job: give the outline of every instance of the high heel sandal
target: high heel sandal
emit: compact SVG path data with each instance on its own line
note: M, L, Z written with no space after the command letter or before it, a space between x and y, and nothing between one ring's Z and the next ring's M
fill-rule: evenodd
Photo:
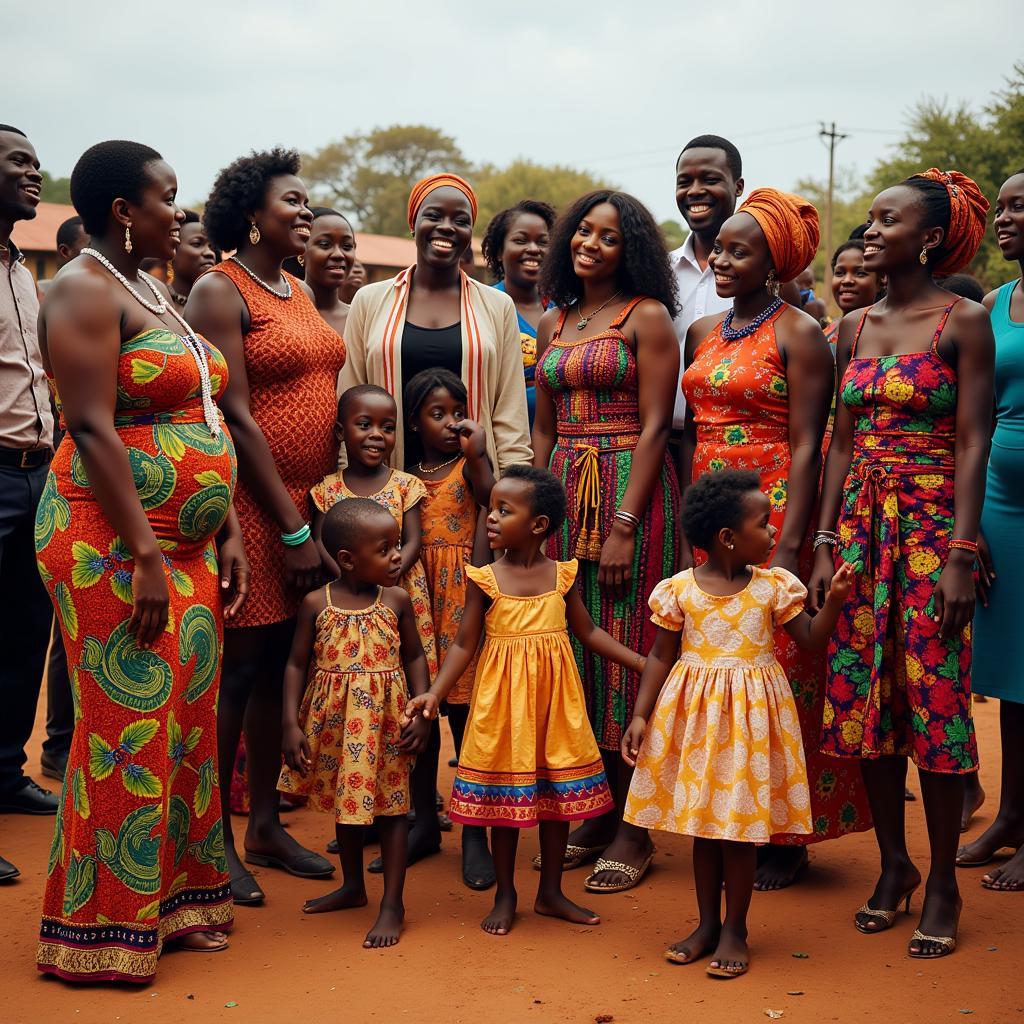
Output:
M872 908L866 903L857 910L855 917L855 927L864 934L873 934L883 932L891 928L899 911L900 902L903 902L903 914L909 914L910 900L921 883L917 883L898 897L896 901L896 909L888 910ZM876 927L870 927L857 920L857 915L863 915L883 923Z

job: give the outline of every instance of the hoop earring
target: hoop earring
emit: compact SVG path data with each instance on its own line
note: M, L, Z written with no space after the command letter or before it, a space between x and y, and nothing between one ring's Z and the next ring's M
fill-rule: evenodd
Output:
M131 253L133 248L130 233L130 223L125 226L125 234L124 249L126 253Z
M928 250L926 246L923 246L921 251L919 255L919 260L920 264L924 266L928 264Z
M253 220L248 236L251 244L253 245L257 245L261 238L260 231Z
M296 258L298 264L304 267L305 261L304 254L299 254Z

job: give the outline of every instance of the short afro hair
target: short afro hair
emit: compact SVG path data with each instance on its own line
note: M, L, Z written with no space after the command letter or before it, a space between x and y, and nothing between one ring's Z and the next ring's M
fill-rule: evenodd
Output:
M622 254L617 275L618 288L626 294L653 298L666 306L670 316L675 317L679 311L677 279L670 265L664 236L649 210L636 198L626 193L609 189L599 189L581 196L560 216L553 228L548 250L542 265L541 293L560 307L567 308L582 297L582 285L574 270L570 244L583 218L595 207L604 203L610 203L618 212L623 239Z
M198 213L190 209L183 209L184 218L182 224L202 223L202 219Z
M238 250L246 239L251 226L248 216L262 207L270 180L280 175L298 175L300 168L300 157L296 150L276 147L270 151L255 152L235 160L218 174L203 212L203 221L211 242L222 250Z
M422 370L412 377L406 386L403 396L403 407L409 423L413 422L431 393L436 389L443 388L457 401L464 405L468 404L468 392L464 382L450 370L439 367Z
M57 230L55 241L58 248L62 245L69 246L73 246L78 237L79 229L84 231L82 217L77 215L67 219L61 223Z
M397 412L397 405L393 396L385 389L377 385L369 384L362 384L353 386L344 391L338 401L337 413L339 422L344 419L355 400L368 395L383 396L396 405Z
M7 124L0 124L0 132L6 132L16 134L24 138L27 138L26 133L17 127Z
M341 500L331 507L326 513L322 527L321 540L326 550L333 556L342 549L351 550L359 543L367 526L376 520L395 522L394 518L388 510L372 499L360 497L354 497Z
M979 281L970 274L962 273L956 273L945 277L936 279L935 283L945 290L962 297L980 303L984 300L985 290Z
M677 158L676 165L686 151L699 148L720 149L725 155L727 164L734 181L738 181L742 176L742 161L738 148L730 141L722 137L711 134L704 134L691 139L684 147Z
M492 218L487 227L481 243L482 254L494 278L499 281L504 279L505 273L501 257L507 235L516 218L521 214L532 214L541 218L550 230L555 222L556 216L555 209L549 204L540 200L524 199L512 207L502 210Z
M747 493L761 490L761 480L756 472L748 470L723 470L703 475L686 490L683 499L681 520L684 533L691 546L707 551L711 550L718 532L724 528L735 529L739 526L744 513L743 502Z
M560 529L565 521L567 513L567 501L565 491L561 482L550 470L531 466L527 464L513 464L506 468L502 476L502 480L517 480L529 486L531 492L529 499L532 513L536 516L543 515L548 517L549 522L546 536Z
M72 203L81 217L84 231L92 237L103 237L110 220L112 203L119 198L138 203L149 180L148 165L163 159L159 152L144 144L123 140L110 140L93 145L82 154L71 173L70 192Z
M832 270L835 270L837 260L843 252L851 250L856 250L862 253L864 252L865 244L862 237L855 238L851 238L839 245L836 249L832 256L830 265Z

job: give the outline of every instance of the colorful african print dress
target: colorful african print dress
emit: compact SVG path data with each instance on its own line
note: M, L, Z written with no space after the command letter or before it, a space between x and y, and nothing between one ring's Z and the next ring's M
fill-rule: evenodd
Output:
M609 535L632 468L633 453L640 436L639 387L636 357L620 328L642 297L628 303L607 331L586 338L562 337L566 316L565 309L537 368L537 385L549 393L557 414L557 438L548 465L565 486L570 514L564 527L549 538L548 554L557 560L579 559L581 595L594 621L625 646L646 656L657 632L648 617L647 598L657 584L676 570L679 552L678 526L680 499L677 473L667 450L647 508L630 510L642 518L636 536L630 588L622 599L608 599L597 582L601 547ZM636 699L640 674L599 658L572 640L599 747L617 751Z
M830 645L822 751L844 758L874 758L885 755L910 756L921 769L944 773L966 773L977 769L977 749L970 702L971 624L958 635L944 640L934 619L934 589L946 561L953 534L957 376L936 349L954 302L945 308L927 352L858 359L855 352L868 312L862 315L839 396L854 418L853 452L837 528L840 541L836 557L860 567Z
M431 680L436 676L438 664L429 590L422 560L418 559L401 578L400 584L410 597ZM405 512L419 504L428 493L422 481L413 475L393 469L389 478L382 489L374 494L365 496L381 505L391 513L401 529ZM310 491L310 496L319 513L324 514L335 504L346 498L361 497L347 487L344 481L343 471L328 475Z
M49 859L37 964L40 971L79 981L150 981L164 943L194 931L230 928L233 916L217 787L216 714L222 640L222 616L215 537L228 515L236 478L235 452L226 428L214 437L204 421L198 367L182 339L165 328L141 333L122 344L117 373L116 430L126 449L140 500L162 550L170 598L168 627L150 650L140 650L127 630L132 613L132 556L96 501L72 435L66 434L55 456L37 512L35 540L40 571L53 601L71 669L76 725ZM206 346L215 398L227 384L227 366L219 352Z
M771 523L781 532L786 511L788 478L790 467L788 382L775 337L775 323L787 307L775 314L752 335L734 343L722 339L720 324L701 342L683 376L683 389L698 432L692 467L692 480L720 469L748 469L760 474L763 488L771 501ZM819 750L825 677L824 653L801 649L781 627L775 633L776 655L791 685L799 715L812 804L813 834L789 833L772 836L773 843L807 844L870 828L872 823L859 771L823 756ZM809 577L811 560L810 529L799 557L800 576Z
M573 821L598 816L614 808L600 754L588 720L583 691L566 626L565 597L576 579L576 561L557 563L554 590L531 598L502 594L492 566L466 568L467 574L492 602L486 614L485 639L480 653L468 724L457 769L448 815L461 824L530 827L541 821Z

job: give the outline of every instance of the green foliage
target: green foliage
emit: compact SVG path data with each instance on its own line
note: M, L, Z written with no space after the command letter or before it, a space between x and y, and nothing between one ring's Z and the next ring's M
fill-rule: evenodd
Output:
M689 232L676 220L672 219L668 219L660 223L659 226L664 236L667 248L671 251L682 246Z
M42 179L43 177L41 199L46 202L71 205L70 188L70 177L54 177L45 170L41 170Z

